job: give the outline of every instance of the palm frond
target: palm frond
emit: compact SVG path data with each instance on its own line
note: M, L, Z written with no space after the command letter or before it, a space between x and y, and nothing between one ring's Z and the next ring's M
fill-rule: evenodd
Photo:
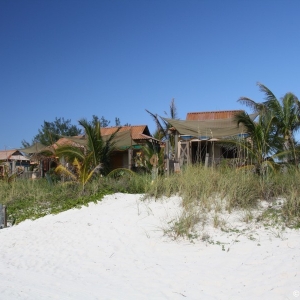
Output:
M259 85L259 90L265 94L265 99L266 101L270 101L277 100L277 99L273 93L272 94L271 90L266 87L266 86L259 82L257 82L258 87Z
M64 166L62 165L60 165L56 167L55 172L59 173L57 174L62 174L72 179L73 180L77 180L77 178L75 174L73 173L68 169Z
M261 103L256 102L253 100L247 97L240 97L237 101L245 105L250 108L255 112L263 112L265 110L265 106Z
M85 159L84 158L84 150L82 147L78 147L70 145L62 145L57 148L55 154L60 157L67 157L70 161L74 161L75 158L81 160Z
M177 109L175 104L175 100L174 97L171 101L170 106L170 118L173 119L177 119Z
M161 132L165 134L165 130L161 123L160 122L158 118L158 115L156 114L151 113L151 112L146 109L146 113L147 111L152 117L156 125L157 129L157 131Z

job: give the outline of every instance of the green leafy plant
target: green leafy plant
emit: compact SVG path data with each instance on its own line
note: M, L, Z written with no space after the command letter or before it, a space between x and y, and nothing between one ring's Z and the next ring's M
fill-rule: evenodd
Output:
M56 171L67 176L73 180L76 180L82 184L83 189L88 181L92 178L94 174L99 173L106 174L109 169L110 155L114 148L114 138L115 134L111 135L105 142L101 135L100 125L100 121L89 122L83 119L78 122L85 129L85 134L84 139L73 139L73 145L64 145L58 146L55 153L60 157L65 159L73 165L73 169L66 166L60 165L56 168Z

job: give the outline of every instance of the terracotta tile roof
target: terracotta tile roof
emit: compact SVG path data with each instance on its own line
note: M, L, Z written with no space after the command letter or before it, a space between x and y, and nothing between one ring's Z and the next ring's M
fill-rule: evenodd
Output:
M148 128L147 125L136 125L134 126L122 126L119 131L120 132L128 131L131 130L131 135L133 140L146 140L150 138L152 138ZM105 136L106 135L110 135L114 133L120 127L103 127L105 128L101 128L101 135Z
M236 113L242 112L244 110L229 110L227 111L218 111L200 112L193 112L187 113L186 120L208 120L221 119L225 119L233 117Z

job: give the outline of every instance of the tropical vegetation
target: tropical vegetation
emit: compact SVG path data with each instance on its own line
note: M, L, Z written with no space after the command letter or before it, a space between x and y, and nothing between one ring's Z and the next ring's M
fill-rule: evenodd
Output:
M66 160L66 164L61 164L56 168L56 172L68 177L81 183L82 187L84 188L86 184L96 173L99 174L105 175L109 172L110 162L110 157L111 153L114 149L114 137L117 131L106 140L103 139L101 135L101 130L100 121L89 122L85 119L80 119L79 124L84 128L84 139L75 139L72 144L59 145L55 152L57 156Z
M156 129L153 135L156 139L164 141L169 140L172 147L174 147L174 137L170 134L169 130L172 126L162 118L156 113L153 113L146 109L146 111L150 114L154 121L156 125ZM177 113L177 109L175 104L175 100L174 97L171 101L169 108L169 114L166 112L163 113L168 117L172 119L176 119L178 118Z
M256 113L256 118L246 112L241 112L234 117L238 126L243 125L246 138L232 139L227 143L236 145L244 151L248 164L238 170L224 166L217 168L207 168L201 165L186 166L178 173L166 177L164 173L164 152L152 143L147 143L142 149L140 159L144 172L136 173L122 168L110 171L110 155L115 148L115 133L105 140L101 135L101 119L94 117L91 123L85 119L79 121L81 137L70 138L71 143L59 145L52 150L50 154L60 158L61 164L53 171L59 180L51 180L44 178L37 180L25 180L18 178L0 181L0 202L7 205L10 223L17 223L28 218L34 218L87 204L91 201L98 201L106 194L117 192L143 194L148 198L177 195L182 197L182 211L165 232L175 238L183 236L191 237L196 224L206 222L208 213L214 214L214 225L223 229L224 222L219 216L223 211L242 210L247 216L247 221L263 222L264 226L272 224L300 228L300 190L299 186L300 174L298 167L299 157L299 148L295 136L300 126L300 104L298 99L293 93L287 93L279 100L264 84L258 83L259 88L265 95L264 101L258 102L246 97L241 97L238 101L251 108ZM169 133L170 125L162 119L162 124L158 115L148 112L155 120L157 126L156 137L163 140L170 140ZM269 206L265 211L259 211L259 199L266 200ZM176 118L176 107L173 99L170 106L171 118Z
M22 140L21 143L24 148L29 147L35 144L35 143L39 143L45 146L50 146L57 142L61 137L66 136L78 136L82 134L82 129L77 126L72 124L70 119L65 120L63 117L58 118L56 117L54 121L44 121L39 130L38 128L38 133L34 136L31 142L25 141L27 140ZM91 123L95 124L98 122L100 122L101 127L107 127L111 122L103 116L100 118L93 114ZM121 126L121 121L117 116L115 119L115 126ZM124 126L128 125L127 122Z
M238 101L245 104L256 112L258 116L258 120L253 120L250 115L245 112L241 112L235 116L236 124L243 124L249 137L248 139L236 140L235 143L245 149L248 157L254 165L256 173L261 174L268 168L273 170L276 169L276 162L284 162L298 166L298 158L299 152L296 146L295 134L300 126L300 103L297 97L291 93L286 93L279 101L276 97L265 85L258 83L259 89L265 94L265 101L259 103L247 97L241 97Z

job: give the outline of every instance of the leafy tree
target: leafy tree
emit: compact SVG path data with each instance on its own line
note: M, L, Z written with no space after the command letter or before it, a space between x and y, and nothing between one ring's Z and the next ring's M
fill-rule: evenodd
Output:
M115 119L115 126L121 126L121 123L119 118L117 116Z
M121 125L121 122L119 118L117 116L115 119L115 125L116 127L121 126L131 126L131 124L127 123L126 123L123 125Z
M106 117L102 116L100 119L98 116L94 115L91 117L93 118L92 121L93 125L95 125L96 127L97 122L100 122L100 126L103 127L108 127L110 123L110 121L104 118Z
M24 139L21 141L21 143L23 148L26 148L31 146L31 144Z
M38 134L34 137L32 142L31 144L24 140L22 142L23 147L27 147L34 144L34 143L39 142L43 144L44 145L49 146L55 143L62 136L76 136L81 134L83 132L76 126L71 124L71 120L69 119L65 120L64 118L54 118L56 119L52 122L43 121L45 123L41 126L42 128L38 130Z

